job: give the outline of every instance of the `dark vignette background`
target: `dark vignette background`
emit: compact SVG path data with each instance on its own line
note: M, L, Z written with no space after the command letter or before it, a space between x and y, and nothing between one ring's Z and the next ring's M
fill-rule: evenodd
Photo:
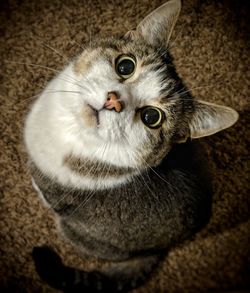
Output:
M0 54L1 58L0 75L0 120L0 202L0 292L55 292L41 282L35 272L30 253L33 246L47 244L55 248L62 256L66 264L88 270L103 266L96 260L82 260L73 248L57 235L52 212L43 207L31 186L30 178L26 165L27 158L23 143L23 123L30 104L46 83L55 74L52 70L15 63L34 63L60 70L66 62L81 51L81 44L91 41L92 37L98 34L107 35L124 32L133 27L152 10L164 2L160 0L125 0L102 1L78 0L61 1L57 0L30 1L26 0L1 0L0 5ZM143 287L134 291L139 293L170 292L188 292L242 290L250 289L250 225L249 158L249 99L250 91L249 50L250 44L249 25L250 11L248 1L208 1L185 0L183 9L172 39L172 52L176 60L177 70L197 98L234 107L240 114L240 120L234 127L209 138L203 139L207 152L210 156L214 179L214 189L213 216L208 226L193 239L170 251L161 267ZM52 50L48 46L55 48L60 54Z

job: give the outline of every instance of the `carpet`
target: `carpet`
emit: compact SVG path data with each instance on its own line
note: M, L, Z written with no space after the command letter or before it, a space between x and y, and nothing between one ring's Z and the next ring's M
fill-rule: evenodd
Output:
M164 2L160 0L116 0L110 1L92 0L45 0L41 1L23 0L1 0L0 5L0 54L1 58L0 77L0 101L1 109L0 120L0 261L0 292L56 292L41 281L35 271L31 256L32 247L45 244L53 247L62 257L65 264L88 270L96 269L102 265L99 261L81 259L76 250L57 234L53 213L42 205L31 185L30 175L26 165L27 157L23 141L23 124L30 106L44 86L70 59L81 52L81 46L99 34L106 36L118 33L125 33L129 28L133 28L145 15ZM211 220L207 226L194 237L169 252L160 267L142 287L133 291L139 293L170 292L197 292L212 291L216 292L250 290L250 237L249 146L249 103L250 89L249 50L250 46L249 21L250 10L246 1L223 0L219 1L206 0L184 0L181 14L172 38L171 47L177 70L196 98L231 106L239 112L241 118L232 128L202 140L210 159L213 176L214 195Z

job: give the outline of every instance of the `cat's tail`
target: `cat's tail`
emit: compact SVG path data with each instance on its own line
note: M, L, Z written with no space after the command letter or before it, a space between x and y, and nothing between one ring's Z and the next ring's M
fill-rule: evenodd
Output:
M157 265L160 259L160 255L153 255L133 258L129 260L112 264L105 270L101 272L96 271L90 272L81 271L70 267L64 266L59 256L53 250L46 246L34 248L32 254L35 264L36 269L41 279L53 287L66 293L94 293L107 292L111 293L116 292L127 292L143 284L151 272Z

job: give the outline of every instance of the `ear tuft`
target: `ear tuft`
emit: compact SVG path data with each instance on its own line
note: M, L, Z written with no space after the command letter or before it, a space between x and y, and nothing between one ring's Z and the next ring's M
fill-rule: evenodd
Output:
M170 0L156 9L145 18L141 22L137 27L136 32L144 38L146 42L152 45L160 47L163 46L167 46L173 29L178 18L181 8L181 0Z
M224 129L231 127L239 118L239 114L233 109L229 107L217 105L215 104L202 101L195 101L195 111L191 122L189 126L190 128L190 137L194 139L214 134Z

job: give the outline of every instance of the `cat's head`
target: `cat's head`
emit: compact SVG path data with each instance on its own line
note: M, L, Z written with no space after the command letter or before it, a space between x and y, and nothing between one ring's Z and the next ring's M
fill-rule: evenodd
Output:
M128 32L123 37L96 40L89 44L79 57L75 60L72 67L80 94L73 103L78 116L79 129L83 130L83 139L89 141L90 145L92 140L101 145L106 144L106 149L102 155L103 161L114 165L144 167L158 165L175 143L182 143L189 138L194 139L210 135L229 127L237 121L238 117L237 112L230 108L201 101L194 100L176 73L168 49L169 39L181 8L181 0L171 0L160 7L147 16L135 29ZM97 149L96 156L101 159Z

